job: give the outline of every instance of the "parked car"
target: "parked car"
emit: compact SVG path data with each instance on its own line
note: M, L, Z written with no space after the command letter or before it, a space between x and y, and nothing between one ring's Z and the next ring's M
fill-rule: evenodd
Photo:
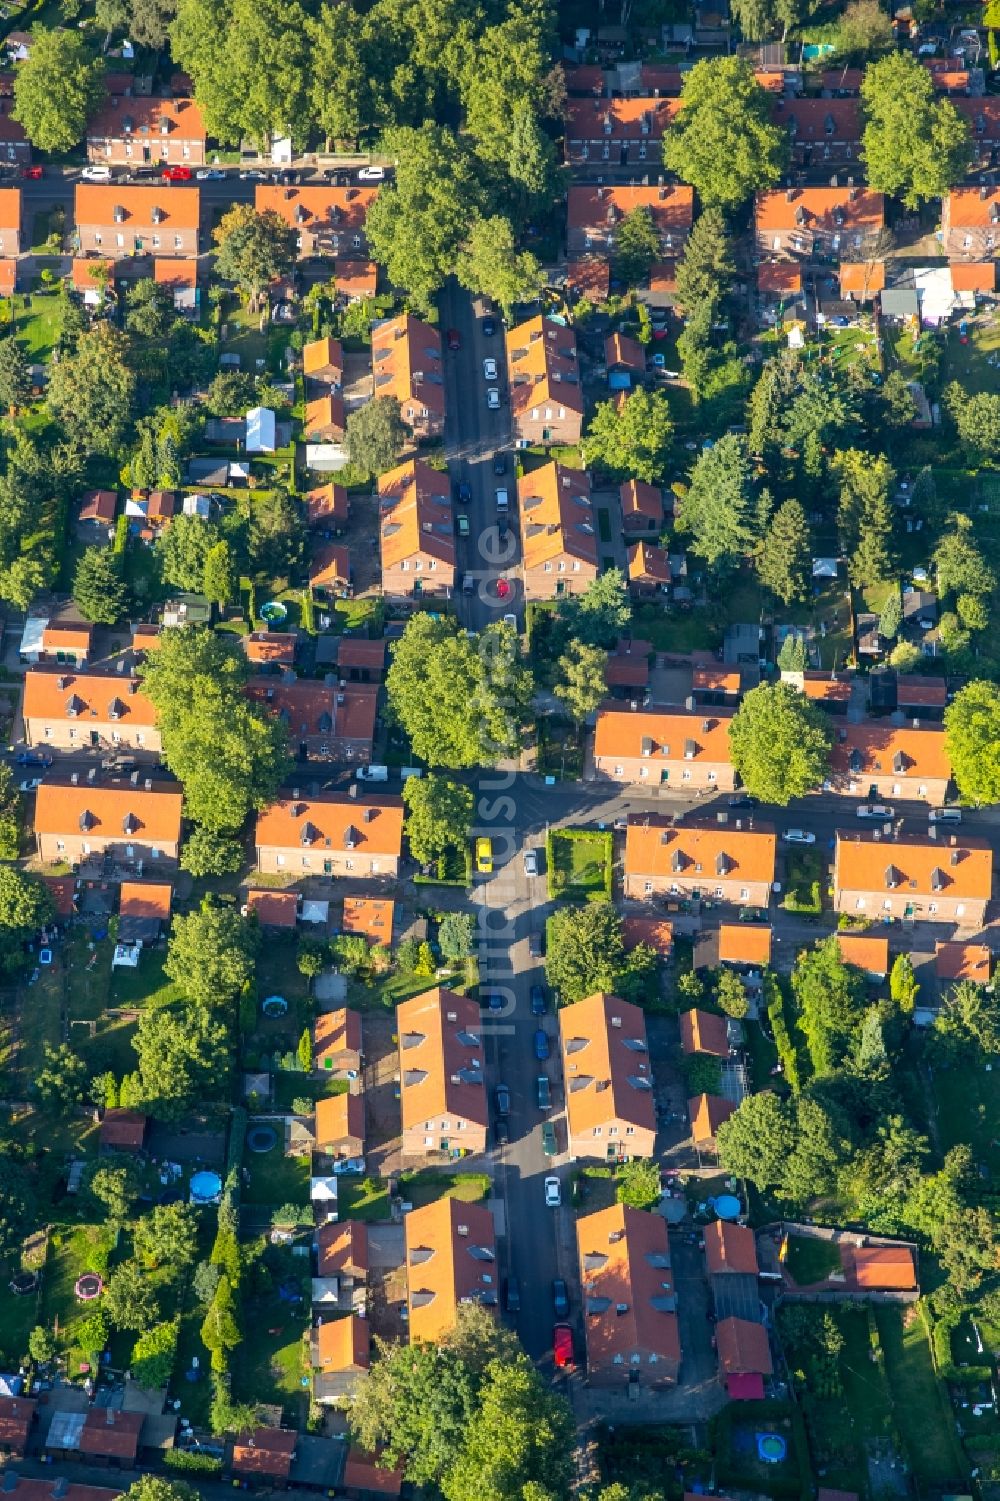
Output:
M192 180L192 168L182 165L171 165L163 168L161 175L163 180L171 183L182 182L188 182Z
M447 346L450 351L458 351L461 347L461 339L460 332L456 329L452 328L447 331Z
M494 387L487 388L487 406L489 410L499 410L500 406L500 395L498 389Z
M510 1113L511 1097L509 1087L503 1083L498 1083L494 1090L494 1103L497 1116L506 1118Z
M483 874L493 873L493 856L491 840L487 837L479 837L476 842L476 868L478 873Z
M551 1174L544 1179L545 1206L552 1208L559 1207L561 1203L561 1187L559 1178Z
M468 538L471 533L470 521L468 515L464 513L459 513L456 519L457 529L459 537L464 538Z
M497 380L497 361L492 357L487 357L483 359L483 370L484 378L489 382L493 382Z
M520 1300L518 1279L513 1274L506 1279L504 1287L504 1300L507 1313L516 1314L520 1309Z
M532 932L529 936L529 953L532 958L539 958L544 956L544 935L540 932Z
M47 768L52 765L52 756L46 753L31 751L22 751L16 755L15 762L18 766Z
M109 165L88 165L81 171L81 180L94 183L110 183L112 179L112 173Z
M221 168L202 168L196 171L195 176L196 180L201 181L219 181L225 179L226 174Z
M488 1010L493 1014L497 1014L502 1010L503 1004L503 996L497 992L485 992L482 997L482 1003L486 1005Z
M553 1310L557 1319L563 1320L568 1317L570 1306L567 1285L563 1278L555 1278L552 1284Z
M574 1363L573 1337L571 1327L564 1323L554 1325L553 1334L553 1350L554 1364L557 1369L563 1369L572 1367Z
M34 792L41 784L43 779L40 777L25 778L19 782L19 789L21 792L28 793Z
M495 488L495 504L497 515L506 515L509 511L509 494L506 488Z
M502 476L506 473L507 467L506 452L499 450L494 452L492 464L494 475Z
M957 807L949 807L945 808L936 808L929 811L928 818L930 823L945 822L961 823L962 818L962 810Z
M538 1061L546 1061L550 1055L550 1048L548 1036L543 1029L537 1028L534 1034L533 1044L535 1057Z
M891 820L895 815L894 808L890 805L874 804L861 804L856 810L856 816L860 819Z
M546 1074L540 1074L536 1081L537 1108L542 1111L547 1111L552 1108L550 1080Z
M462 482L456 483L455 490L455 501L456 505L464 507L470 505L472 498L472 492L471 485L467 482Z
M334 1161L332 1170L335 1175L364 1175L366 1169L365 1160L362 1156L352 1158L345 1158Z
M735 809L752 809L760 806L760 800L754 796L744 793L740 793L729 798L728 803L729 807Z
M805 844L810 845L815 843L816 837L814 833L800 829L794 828L783 831L782 838L785 842L797 844Z
M23 167L21 175L24 180L40 180L43 176L43 166L37 165L30 165Z
M381 166L366 166L358 170L356 179L360 182L380 182L384 180L386 175L385 168Z
M509 1123L507 1117L499 1117L494 1124L494 1134L496 1145L504 1145L508 1143L510 1138L509 1127Z
M543 987L538 984L533 984L530 989L530 1006L531 1014L535 1016L540 1016L546 1014L547 1006L545 992Z
M537 851L533 849L527 849L524 854L524 867L525 875L531 877L537 876L539 868Z
M485 337L493 337L496 332L496 319L492 316L488 315L483 318L481 322L481 331Z
M543 1123L542 1130L542 1141L543 1153L548 1157L554 1157L557 1153L557 1146L554 1122L547 1120Z

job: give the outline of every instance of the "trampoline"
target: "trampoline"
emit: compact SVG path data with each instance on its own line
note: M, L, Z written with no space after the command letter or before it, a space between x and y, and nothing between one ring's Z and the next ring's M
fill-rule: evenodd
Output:
M212 1204L217 1203L221 1195L222 1181L218 1173L207 1170L200 1170L193 1175L189 1185L191 1202L195 1204Z
M251 1152L263 1154L273 1149L277 1142L277 1133L273 1127L266 1125L259 1125L251 1129L247 1134L246 1143L248 1148Z
M260 609L260 616L268 625L283 622L287 617L287 606L280 601L270 601L263 604Z
M81 1275L75 1283L74 1290L77 1298L81 1301L91 1301L99 1297L103 1289L103 1281L99 1274L87 1272Z
M262 1003L262 1012L269 1017L278 1017L287 1013L288 1003L286 999L279 995L273 995L266 998Z
M38 1275L30 1272L23 1272L15 1275L9 1282L9 1290L17 1296L25 1296L35 1292L38 1286Z
M786 1457L787 1449L787 1442L781 1435L771 1432L757 1432L756 1437L756 1444L758 1456L762 1462L772 1464L780 1463Z

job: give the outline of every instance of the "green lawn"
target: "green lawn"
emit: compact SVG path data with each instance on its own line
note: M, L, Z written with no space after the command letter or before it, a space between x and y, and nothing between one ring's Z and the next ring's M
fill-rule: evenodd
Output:
M747 1019L743 1023L750 1059L750 1067L752 1090L757 1091L767 1088L773 1088L778 1081L771 1076L771 1069L778 1063L778 1052L776 1046L764 1033L758 1022Z
M806 1236L790 1236L788 1242L787 1269L798 1285L804 1287L824 1280L841 1266L841 1259L837 1248L824 1240Z
M956 1067L935 1067L933 1074L933 1091L942 1151L962 1143L970 1144L976 1162L985 1166L993 1179L1000 1173L1000 1138L996 1125L1000 1117L1000 1071L987 1072L983 1063L972 1063Z
M388 1220L390 1215L388 1188L388 1181L383 1179L346 1177L341 1179L338 1188L338 1213L341 1220L353 1219L366 1222Z
M822 888L823 858L813 850L789 850L786 856L786 889L782 904L787 910L818 915L822 910Z
M403 1174L400 1178L400 1191L403 1197L417 1208L444 1198L452 1198L471 1203L479 1202L488 1194L491 1184L489 1176L484 1173L448 1173L431 1170Z
M286 1156L279 1136L279 1142L267 1153L246 1152L244 1156L244 1169L249 1175L249 1181L244 1185L242 1197L247 1204L264 1205L279 1207L287 1203L299 1205L308 1203L310 1191L310 1160L308 1156Z
M613 849L613 837L610 831L551 830L547 843L547 872L549 897L576 901L609 899L611 890L611 869Z
M957 325L948 328L945 334L944 355L941 368L941 386L957 379L970 394L987 393L1000 393L1000 366L987 364L988 357L1000 350L1000 320L994 316L988 323L975 322L969 325L967 343L963 345Z
M60 328L59 301L55 292L45 292L22 296L18 295L13 299L16 324L16 337L31 363L41 363L47 361L53 353Z
M968 1466L960 1450L951 1410L944 1387L935 1374L925 1325L921 1316L890 1305L879 1305L874 1312L886 1363L886 1373L893 1400L896 1423L902 1435L918 1489L964 1489ZM904 1328L904 1318L912 1318L908 1328Z

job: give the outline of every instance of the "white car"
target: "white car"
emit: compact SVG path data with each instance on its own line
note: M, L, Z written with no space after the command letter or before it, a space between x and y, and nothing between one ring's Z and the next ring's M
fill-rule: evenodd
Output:
M810 845L815 843L816 838L815 833L794 828L784 831L782 837L785 842Z
M962 819L961 809L956 807L930 809L928 816L929 822L933 823L942 822L949 822L960 823Z
M367 166L361 168L357 173L357 180L360 182L380 182L384 180L385 176L385 168L380 166Z
M225 172L217 168L202 168L196 171L195 176L196 180L201 181L213 181L224 180L226 175Z
M19 791L27 793L34 792L42 783L42 778L37 777L22 780L19 784Z
M88 182L101 183L109 183L112 179L111 166L103 165L86 166L81 173L81 179Z
M484 377L489 383L497 380L497 363L495 359L491 357L486 357L483 361L483 369Z
M515 613L508 613L503 616L503 624L510 627L515 630L517 629L517 617Z
M491 410L499 410L500 406L500 397L499 390L495 387L490 387L487 391L487 407Z
M894 809L891 805L872 804L860 805L856 810L856 815L859 819L888 820L894 818Z
M537 851L533 849L529 849L524 852L524 867L525 875L529 877L537 876L538 872L538 862Z
M559 1177L554 1176L547 1176L544 1180L545 1203L548 1208L558 1208L561 1204L561 1189Z

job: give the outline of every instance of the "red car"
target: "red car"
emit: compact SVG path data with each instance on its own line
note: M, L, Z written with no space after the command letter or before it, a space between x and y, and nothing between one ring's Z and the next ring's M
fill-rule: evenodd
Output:
M192 180L192 172L189 167L180 165L168 166L164 168L161 175L163 180L171 182L187 182Z
M453 328L447 331L447 346L450 351L458 351L461 347L461 339L459 331Z
M43 169L41 165L25 166L21 174L23 179L32 180L40 180L43 176Z
M557 1369L571 1368L574 1363L573 1336L571 1326L564 1323L554 1325L553 1334L554 1364Z

